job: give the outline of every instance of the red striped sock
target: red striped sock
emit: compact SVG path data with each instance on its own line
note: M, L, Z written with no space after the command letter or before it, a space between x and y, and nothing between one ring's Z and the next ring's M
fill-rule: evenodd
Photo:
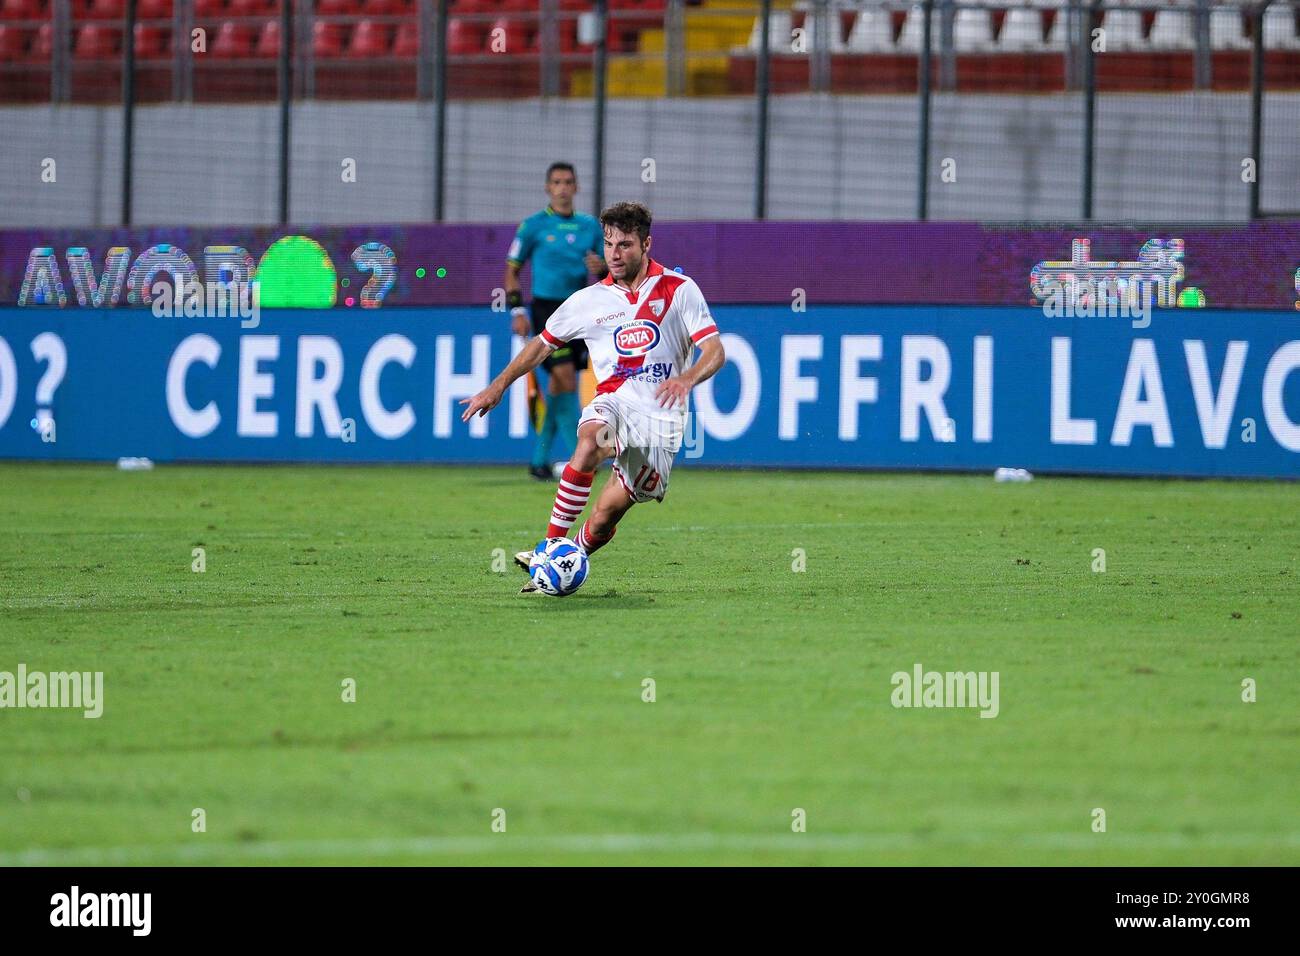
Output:
M570 465L566 465L556 493L555 501L547 531L547 537L564 537L585 508L590 494L595 472L580 472Z
M601 537L595 535L590 528L590 521L586 521L581 527L575 540L589 555L610 542L617 532L617 527L611 528L607 536Z

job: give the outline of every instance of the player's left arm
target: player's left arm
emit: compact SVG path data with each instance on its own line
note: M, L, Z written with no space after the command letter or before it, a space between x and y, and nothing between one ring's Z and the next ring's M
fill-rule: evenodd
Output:
M686 404L688 394L692 388L711 377L718 372L726 361L725 352L719 335L715 334L699 343L700 359L681 375L665 380L656 391L656 397L661 407L675 407Z
M702 353L700 359L679 375L663 382L655 392L659 406L673 408L686 405L690 390L715 374L725 362L725 354L717 327L713 320L710 310L698 286L689 278L677 290L679 314L687 333Z

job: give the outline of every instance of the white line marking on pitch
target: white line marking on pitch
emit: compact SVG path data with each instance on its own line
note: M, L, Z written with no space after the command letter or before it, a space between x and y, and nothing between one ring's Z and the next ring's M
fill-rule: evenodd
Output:
M1300 847L1300 833L1280 834L1247 833L1194 836L1177 833L1098 834L1086 833L1004 834L990 833L916 835L905 833L790 835L689 833L531 836L458 836L219 843L70 848L43 848L0 853L0 866L95 866L158 863L200 863L219 859L268 860L303 858L474 855L504 852L613 854L647 852L741 851L822 852L882 851L989 844L1010 847L1107 851L1122 849L1208 849Z

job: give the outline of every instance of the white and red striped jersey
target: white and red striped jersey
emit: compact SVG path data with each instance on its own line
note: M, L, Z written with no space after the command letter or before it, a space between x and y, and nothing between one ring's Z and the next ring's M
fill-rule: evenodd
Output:
M719 333L697 284L687 276L667 270L651 258L645 280L634 294L615 284L611 274L595 284L575 292L550 316L541 334L547 345L555 349L571 339L585 339L597 381L596 395L614 392L644 408L663 414L654 396L661 382L681 374L693 361L694 346Z

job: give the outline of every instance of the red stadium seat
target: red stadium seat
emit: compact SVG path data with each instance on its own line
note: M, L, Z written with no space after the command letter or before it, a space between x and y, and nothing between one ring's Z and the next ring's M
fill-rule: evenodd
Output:
M138 0L137 9L137 20L159 20L166 19L170 20L173 16L173 7L172 0Z
M120 30L104 25L90 24L81 28L77 33L74 49L75 56L82 59L108 59L119 55Z
M0 62L9 62L26 59L28 43L24 28L6 25L0 25Z
M215 39L209 49L209 55L214 58L229 59L239 59L252 58L253 28L246 24L227 21L222 23Z
M278 57L280 52L280 20L271 19L265 23L260 32L253 56L259 59L273 59Z
M317 19L314 24L313 31L313 52L316 57L323 58L337 58L343 56L346 36L346 26L340 23L321 20Z
M367 16L398 16L413 12L413 7L402 0L363 0L361 7L362 13Z
M125 8L125 0L90 0L85 12L85 18L95 20L119 20L124 16Z
M273 12L275 5L273 0L229 0L228 14L234 16L268 16Z
M38 60L52 60L53 36L53 23L45 22L39 28L31 49L32 56Z
M500 17L490 25L486 45L488 52L493 52L494 34L499 30L503 31L505 47L502 52L506 55L519 55L527 52L529 44L528 25L522 19L505 17Z
M319 0L316 10L317 17L357 15L361 13L361 0Z
M48 11L42 9L41 0L0 0L0 20L40 20L49 16Z
M407 20L399 24L394 43L393 54L398 57L406 58L419 57L420 47L418 23L413 20Z
M484 34L480 31L481 24L468 21L460 18L453 17L448 19L447 30L447 47L450 55L462 55L478 53L484 51Z
M214 19L223 17L227 10L226 0L195 0L194 14L197 19Z
M162 25L154 23L136 23L134 28L135 32L135 56L141 59L161 59L170 56L170 30Z
M345 55L350 58L366 58L383 57L389 55L389 32L387 27L370 20L362 20L353 31Z

